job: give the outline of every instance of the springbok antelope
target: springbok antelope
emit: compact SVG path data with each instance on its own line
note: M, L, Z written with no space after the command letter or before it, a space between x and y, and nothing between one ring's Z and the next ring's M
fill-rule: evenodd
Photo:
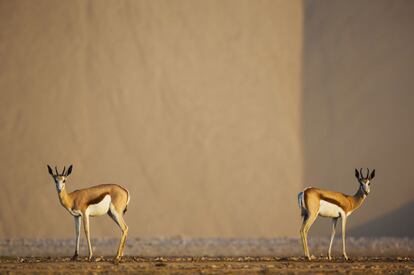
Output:
M108 214L122 230L122 235L117 254L115 259L115 263L119 263L124 251L128 231L128 227L124 221L123 216L127 209L130 198L129 192L124 188L115 184L103 184L84 189L78 190L68 193L65 187L66 180L73 170L71 164L66 172L64 167L62 174L58 172L57 167L55 167L55 175L49 165L47 165L49 174L53 177L61 204L70 214L74 216L75 221L76 239L76 246L74 255L71 260L76 260L78 257L81 223L83 222L86 237L88 245L89 257L89 261L93 254L90 240L89 217L98 216Z
M346 253L345 240L346 224L347 218L350 214L361 206L367 196L370 192L370 187L371 181L375 176L375 168L370 175L369 169L368 168L366 177L363 176L361 167L360 172L355 168L355 176L359 183L359 187L355 195L351 196L337 192L329 191L311 187L307 188L298 194L298 201L301 212L302 220L302 225L300 230L305 256L311 260L307 240L308 231L318 216L327 217L332 218L332 229L330 242L328 252L328 259L331 260L331 250L335 232L336 225L339 218L342 218L342 228L343 256L348 261L348 257Z

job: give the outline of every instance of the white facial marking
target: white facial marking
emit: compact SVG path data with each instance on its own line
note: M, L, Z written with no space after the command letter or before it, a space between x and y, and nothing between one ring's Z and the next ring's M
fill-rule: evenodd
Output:
M65 186L64 180L66 179L62 178L56 178L55 181L57 190L59 191L57 192L61 192Z
M369 186L370 180L366 180L366 182L362 182L362 186L363 190L365 192L365 196L366 195L370 193L370 184Z
M320 200L320 204L319 213L320 216L327 217L336 218L341 216L341 214L344 214L344 210L335 204L322 200Z
M108 211L111 203L111 199L110 195L106 195L102 201L96 204L92 204L88 206L87 210L86 208L87 213L91 216L100 216L106 214Z

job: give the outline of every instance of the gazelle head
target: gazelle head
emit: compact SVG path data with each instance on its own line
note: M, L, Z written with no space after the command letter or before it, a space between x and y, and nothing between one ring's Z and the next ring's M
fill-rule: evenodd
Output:
M58 192L60 192L65 188L66 178L71 174L72 170L72 165L70 165L68 169L65 174L65 172L66 168L63 169L62 173L59 173L56 166L55 167L55 175L53 172L52 168L48 165L47 164L49 174L52 176L56 185Z
M360 187L366 196L367 195L370 193L370 187L372 179L375 177L375 169L373 170L371 174L370 173L369 168L367 168L367 172L366 177L364 177L362 171L362 167L359 172L356 168L355 171L355 176L360 184Z

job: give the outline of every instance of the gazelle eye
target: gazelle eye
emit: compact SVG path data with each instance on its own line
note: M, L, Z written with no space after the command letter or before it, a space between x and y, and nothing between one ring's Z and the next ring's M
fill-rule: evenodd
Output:
M66 180L67 179L63 180L63 183L67 182L66 181Z

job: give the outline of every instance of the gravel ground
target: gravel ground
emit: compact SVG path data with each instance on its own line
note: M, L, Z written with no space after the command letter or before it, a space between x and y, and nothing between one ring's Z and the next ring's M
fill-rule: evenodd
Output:
M414 258L374 258L360 257L352 259L346 262L340 259L329 261L325 259L318 259L311 261L306 261L302 258L292 257L283 258L273 257L160 257L154 258L129 256L124 258L120 264L114 265L111 258L98 257L89 262L85 258L75 262L70 261L70 257L30 257L26 258L12 257L0 257L0 274L111 274L115 273L130 274L152 274L156 273L167 274L270 274L335 274L339 273L356 274L414 274Z
M0 274L67 274L71 273L80 274L138 273L151 274L156 273L171 274L245 274L249 273L258 274L268 273L287 274L327 274L331 273L364 274L414 274L414 239L402 238L347 238L347 249L350 260L345 262L341 256L341 242L337 240L333 250L334 261L328 261L325 256L328 244L328 238L310 239L311 252L318 257L310 262L303 258L301 245L298 239L292 238L258 239L203 239L175 237L169 238L128 239L126 254L120 265L113 264L113 257L116 251L118 243L117 239L93 239L95 257L90 261L85 260L87 251L84 243L82 243L80 254L84 256L77 262L69 261L74 249L74 240L58 239L8 239L0 240Z

